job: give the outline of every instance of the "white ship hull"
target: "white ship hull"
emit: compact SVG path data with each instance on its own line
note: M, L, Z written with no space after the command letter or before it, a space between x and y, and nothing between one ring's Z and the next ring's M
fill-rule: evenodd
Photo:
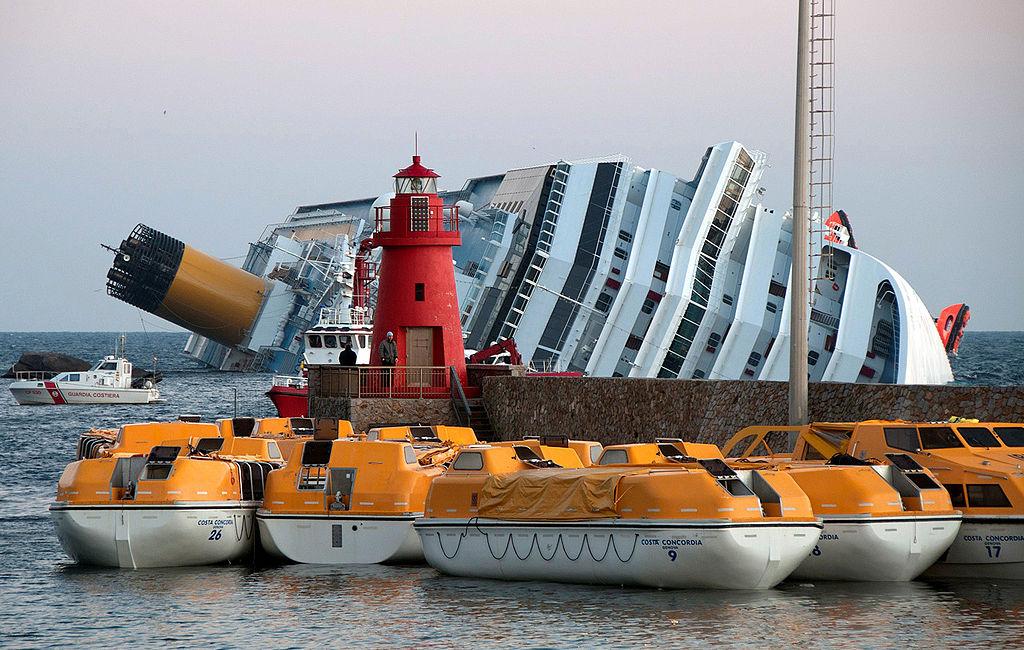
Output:
M447 574L469 577L673 588L770 589L789 576L814 548L822 526L814 523L728 524L713 522L669 522L650 524L635 522L512 522L489 520L419 520L416 525L428 564Z
M140 568L205 565L239 561L251 555L253 542L255 505L242 505L237 502L213 505L118 506L69 506L54 503L50 509L59 541L67 555L76 563L109 567Z
M261 542L266 552L297 563L329 564L421 563L424 559L421 543L412 525L417 515L387 517L336 515L307 516L303 515L273 515L261 509L257 514Z
M965 517L958 534L947 554L927 571L926 575L936 577L959 577L1024 580L1024 519L1019 518L981 517Z
M57 382L18 381L12 383L9 388L17 402L22 405L85 404L147 404L161 400L158 389L142 389L98 387L75 385L71 386Z
M896 517L855 519L849 518L825 518L821 536L809 555L792 574L793 578L807 580L879 581L911 581L931 566L952 544L960 527L960 516L938 517Z

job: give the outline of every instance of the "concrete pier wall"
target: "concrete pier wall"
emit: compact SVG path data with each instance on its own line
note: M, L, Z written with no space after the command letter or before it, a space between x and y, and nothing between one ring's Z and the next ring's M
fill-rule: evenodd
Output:
M491 377L484 380L484 404L498 439L516 439L525 434L561 434L600 441L605 444L649 441L656 436L682 437L688 440L722 444L738 430L749 425L782 425L787 423L787 384L782 382L706 381L610 378ZM934 421L956 416L1003 421L1024 421L1024 386L1000 387L925 386L812 383L809 390L809 407L812 421L845 421L877 418Z

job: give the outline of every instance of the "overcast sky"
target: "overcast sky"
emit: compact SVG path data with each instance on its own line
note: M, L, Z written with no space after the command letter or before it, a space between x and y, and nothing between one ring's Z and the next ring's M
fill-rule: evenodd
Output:
M137 222L143 222L221 258L238 258L270 222L281 221L298 205L374 195L387 191L391 174L407 162L417 129L424 161L443 175L442 186L457 189L467 177L550 161L624 152L636 163L691 178L707 145L733 138L771 155L765 204L783 211L790 206L795 46L795 2L445 2L218 3L0 2L0 330L139 330L139 310L106 296L103 282L112 257L98 243L118 244ZM1024 219L1020 205L1024 177L1024 1L946 2L838 0L836 205L849 212L860 247L887 262L911 282L934 313L953 301L972 305L972 329L1024 329ZM171 326L146 313L146 327Z

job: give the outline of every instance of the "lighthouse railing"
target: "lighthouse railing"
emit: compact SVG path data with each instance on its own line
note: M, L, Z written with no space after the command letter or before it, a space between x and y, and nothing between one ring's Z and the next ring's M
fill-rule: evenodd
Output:
M454 205L432 206L427 207L428 212L426 220L416 221L421 227L413 227L413 223L402 224L400 219L395 224L394 230L390 206L379 206L375 208L375 232L380 233L405 230L412 232L427 232L450 233L459 232L459 221L458 206Z

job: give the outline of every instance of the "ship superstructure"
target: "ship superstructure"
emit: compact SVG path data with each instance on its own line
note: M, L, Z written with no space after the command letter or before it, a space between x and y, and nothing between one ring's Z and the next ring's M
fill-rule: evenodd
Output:
M762 205L767 155L733 141L709 146L690 180L666 171L640 167L624 156L555 162L469 179L460 191L438 191L438 197L457 214L463 243L452 251L465 347L476 350L513 336L524 360L538 370L575 371L597 376L785 380L787 373L792 222L789 215ZM811 380L899 383L944 383L953 379L946 352L929 312L911 286L891 268L848 242L830 236L814 244L808 359ZM387 206L393 194L356 200L301 206L285 221L268 227L263 238L252 245L242 269L278 287L276 307L265 299L243 342L216 339L207 328L192 335L185 352L217 368L293 372L302 354L302 337L318 310L352 293L349 266L359 242L373 235L376 209ZM375 287L360 288L369 307L375 302Z

